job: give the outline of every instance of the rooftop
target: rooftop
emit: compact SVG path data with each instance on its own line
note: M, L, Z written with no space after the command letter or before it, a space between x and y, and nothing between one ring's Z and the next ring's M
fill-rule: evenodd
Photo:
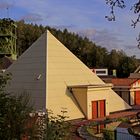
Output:
M112 84L115 86L129 86L133 83L139 79L133 78L113 78L112 80Z
M95 88L108 87L112 87L112 84L108 83L109 84L96 84L82 85L72 85L68 87L72 88Z

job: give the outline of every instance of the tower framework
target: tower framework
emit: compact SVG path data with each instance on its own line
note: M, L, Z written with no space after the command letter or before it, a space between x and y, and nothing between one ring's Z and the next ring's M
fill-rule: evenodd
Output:
M9 19L5 18L3 19L1 19L0 22L0 56L6 56L11 57L14 61L17 57L16 41L17 37L16 32L17 27L14 21L8 18Z

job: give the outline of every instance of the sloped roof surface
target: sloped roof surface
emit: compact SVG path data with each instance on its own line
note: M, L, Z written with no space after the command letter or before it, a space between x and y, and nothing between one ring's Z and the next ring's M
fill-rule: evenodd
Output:
M80 112L78 107L72 95L67 88L68 86L79 85L99 84L104 85L102 84L106 84L98 77L84 64L72 53L60 42L49 32L47 32L47 81L47 107L57 112L57 114L59 113L61 108L65 107L68 111L72 118L78 118L83 117L83 114Z
M17 61L12 64L6 71L12 73L12 79L7 87L8 91L20 93L25 92L29 93L31 97L31 102L33 102L36 110L43 109L51 109L55 115L60 113L65 108L68 112L67 116L70 116L70 119L74 119L83 118L84 116L77 104L72 94L68 89L69 86L82 85L105 85L105 83L95 74L86 66L73 54L60 42L48 31L47 31L35 42L19 57ZM124 101L119 97L115 98L117 95L110 89L109 95L111 98L114 97L114 102L116 102L120 99L122 104L118 107L117 105L115 108L115 110L130 107L127 105L124 106Z
M129 78L113 78L112 80L112 84L115 86L129 86L136 81L138 80L134 78L135 79Z

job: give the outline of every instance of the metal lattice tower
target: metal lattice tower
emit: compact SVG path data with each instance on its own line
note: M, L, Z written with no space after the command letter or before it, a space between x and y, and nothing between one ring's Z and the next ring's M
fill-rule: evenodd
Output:
M16 60L17 56L16 41L17 37L16 33L16 29L17 27L14 21L8 18L9 19L5 18L4 19L0 19L0 56L6 56L10 57L14 60Z

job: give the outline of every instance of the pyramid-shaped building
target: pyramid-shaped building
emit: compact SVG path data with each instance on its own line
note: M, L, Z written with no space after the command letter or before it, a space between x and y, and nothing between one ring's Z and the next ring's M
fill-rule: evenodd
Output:
M83 118L92 119L105 116L112 112L129 109L132 108L111 89L111 85L106 84L73 54L47 30L42 36L29 47L7 70L6 72L12 73L12 79L9 84L7 88L8 91L15 94L19 94L25 92L29 93L30 97L35 109L38 110L51 109L54 114L60 114L64 107L68 112L69 119L74 119Z

